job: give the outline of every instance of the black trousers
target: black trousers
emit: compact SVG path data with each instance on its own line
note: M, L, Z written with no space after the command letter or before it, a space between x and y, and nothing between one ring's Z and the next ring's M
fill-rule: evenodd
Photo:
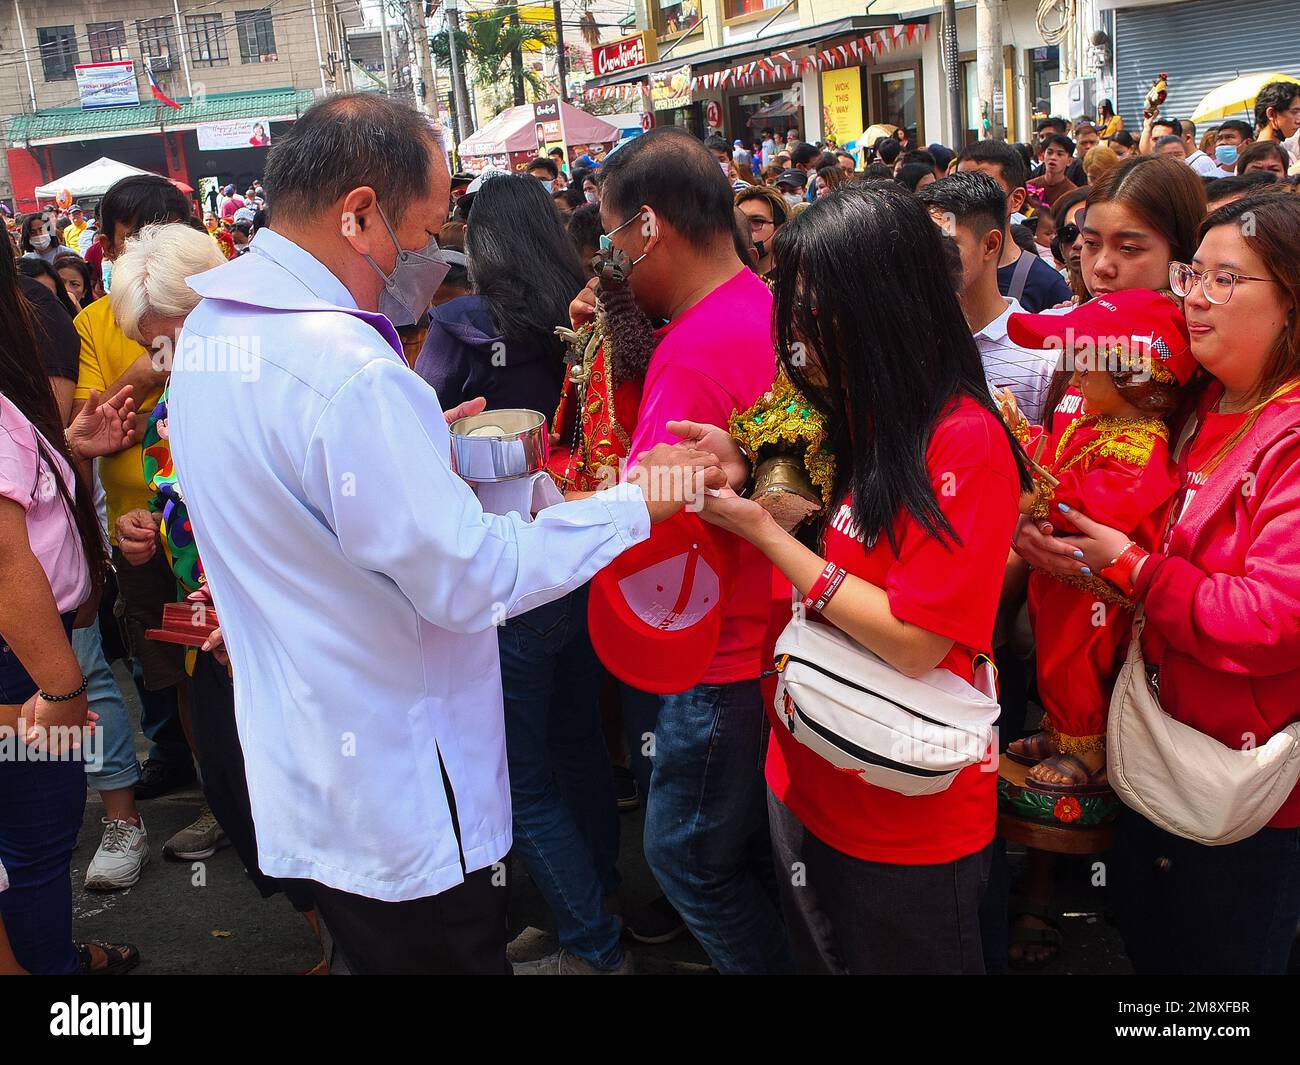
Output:
M1259 830L1255 835L1229 845L1210 847L1166 833L1129 808L1121 809L1114 846L1108 857L1110 900L1133 967L1138 974L1284 974L1300 917L1300 828Z
M867 861L844 854L815 837L769 790L769 819L781 904L796 965L802 974L983 974L985 970L981 947L979 908L988 877L992 845L956 861L934 865L896 865Z
M321 919L330 975L510 975L513 971L505 951L509 940L507 877L496 875L501 866L491 866L466 874L462 883L436 895L402 902L387 902L345 892L313 881L300 881L311 890ZM465 865L455 796L440 755L440 770L463 869Z
M255 825L252 817L243 752L236 726L233 685L227 668L216 661L211 653L199 652L190 684L192 707L192 724L204 797L241 860L249 877L265 899L283 891L297 910L306 911L313 907L311 895L300 881L268 877L259 870Z
M327 947L330 975L509 975L512 970L505 951L508 940L507 906L508 892L504 883L494 884L493 866L468 874L463 883L434 896L403 902L385 902L345 892L314 882L300 882L310 887L327 934Z

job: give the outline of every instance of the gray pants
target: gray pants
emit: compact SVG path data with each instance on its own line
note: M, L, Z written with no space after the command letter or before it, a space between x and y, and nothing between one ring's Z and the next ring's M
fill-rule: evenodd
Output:
M979 925L979 906L988 877L992 845L956 861L934 865L897 865L867 861L846 855L818 839L768 790L768 809L778 889L792 951L799 971L806 974L984 974Z

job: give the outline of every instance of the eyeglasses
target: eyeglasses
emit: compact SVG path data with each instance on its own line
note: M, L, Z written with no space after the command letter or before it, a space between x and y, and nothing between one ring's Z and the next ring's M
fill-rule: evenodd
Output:
M770 226L774 225L774 220L755 216L749 216L749 223L752 230L757 230L766 226Z
M1216 305L1223 305L1229 302L1238 281L1256 281L1276 283L1275 279L1244 275L1221 269L1217 270L1209 270L1199 273L1191 265L1171 261L1169 271L1170 287L1175 294L1181 298L1186 298L1191 293L1194 283L1199 280L1203 294L1210 303Z
M601 252L609 252L614 248L612 236L636 220L644 217L643 212L638 211L623 223L616 227L607 234L599 235L598 247ZM633 266L639 263L648 253L644 253L631 262Z

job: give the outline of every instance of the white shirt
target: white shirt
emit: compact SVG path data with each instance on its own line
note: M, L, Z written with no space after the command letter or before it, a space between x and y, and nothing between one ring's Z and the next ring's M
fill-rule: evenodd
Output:
M1041 424L1045 396L1061 353L1049 350L1024 348L1009 341L1006 323L1012 314L1025 313L1017 301L1008 297L1003 297L1007 305L1005 311L982 329L973 334L982 359L990 391L1009 388L1015 397L1019 410L1031 423Z
M1203 151L1198 149L1190 155L1186 157L1185 161L1199 176L1216 178L1222 175L1217 163Z
M573 591L626 548L649 536L649 517L639 489L626 485L547 509L533 522L484 514L472 490L449 469L449 435L435 391L406 366L395 330L383 315L359 311L344 285L316 259L280 234L264 229L253 240L250 253L187 281L204 299L185 322L171 379L169 424L172 453L233 665L236 721L244 753L261 869L270 876L308 878L341 890L389 902L438 894L505 856L512 842L496 623ZM465 861L463 871L439 762L452 786Z

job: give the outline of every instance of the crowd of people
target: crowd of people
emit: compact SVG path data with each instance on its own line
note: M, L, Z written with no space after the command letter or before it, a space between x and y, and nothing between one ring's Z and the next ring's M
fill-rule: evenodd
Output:
M74 941L70 868L90 784L103 804L103 832L84 886L121 891L147 873L147 801L199 781L205 806L161 851L193 862L231 845L263 897L284 895L320 940L322 973L632 974L635 947L691 933L720 973L977 973L1046 966L1068 949L1052 899L1059 871L1051 853L1030 851L1015 892L998 822L998 754L1026 766L1026 787L1070 809L1110 790L1108 721L1127 659L1145 667L1166 715L1227 752L1296 739L1300 625L1300 86L1279 82L1260 93L1256 124L1228 120L1210 132L1155 114L1135 139L1105 100L1095 120L1045 119L1034 144L913 145L907 130L849 150L766 129L752 142L661 128L569 165L559 148L514 172L452 173L425 120L407 107L364 93L321 100L275 142L260 180L201 204L152 174L122 179L95 205L10 220L11 254L0 259L0 972L119 974L141 961L133 945ZM1300 923L1300 797L1292 755L1262 802L1216 771L1156 809L1129 799L1159 782L1126 780L1108 864L1107 898L1138 973L1283 972ZM910 713L932 725L955 697L999 702L996 730L950 772L819 724L777 649L796 627L807 649L835 636L836 683L860 668L926 694ZM452 468L449 425L482 411L523 408L546 416L553 492L500 513ZM788 388L819 431L834 474L815 518L790 522L753 483L757 462L735 422ZM706 596L713 632L660 646L610 611L606 572L646 553L664 574L682 541L724 577ZM560 949L538 960L515 959L509 936L509 855L548 903ZM663 895L634 909L620 899L620 809L644 807L644 858ZM207 625L190 647L156 638L176 603ZM141 766L119 675L133 682L150 755ZM1216 838L1207 806L1234 811L1249 828Z

